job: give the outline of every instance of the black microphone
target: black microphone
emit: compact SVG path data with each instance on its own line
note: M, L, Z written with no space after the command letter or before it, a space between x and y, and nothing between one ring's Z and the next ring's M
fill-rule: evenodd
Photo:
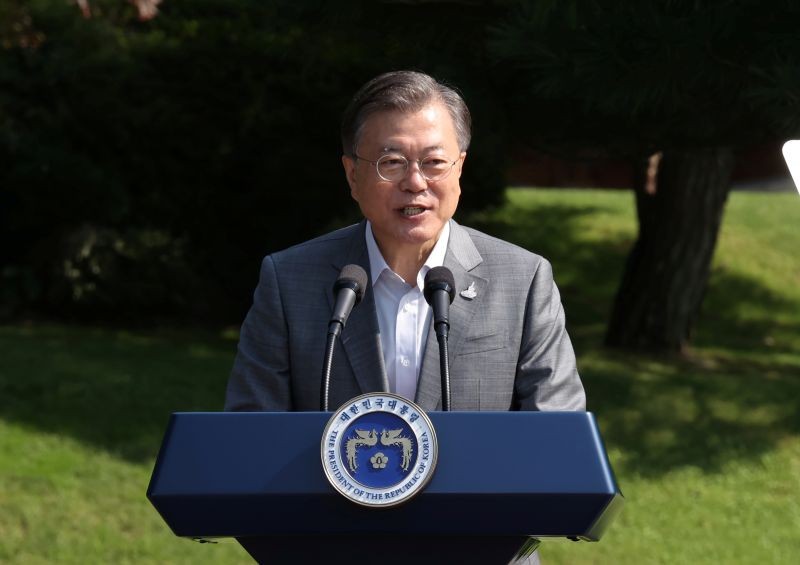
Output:
M368 283L368 278L364 269L358 265L348 263L341 271L333 287L335 302L328 328L328 335L323 365L320 395L321 411L328 411L330 380L334 347L336 339L341 333L353 308L361 301Z
M328 329L329 334L339 335L344 327L352 310L362 299L369 279L364 269L358 265L348 263L341 271L333 287L335 298L335 303Z
M455 284L452 272L443 265L430 269L426 275L423 292L426 300L433 310L433 320L439 348L442 397L442 406L444 411L450 411L450 385L449 364L447 343L449 330L449 308L455 296Z
M450 327L449 320L449 307L453 300L455 295L455 284L452 272L447 267L439 266L429 270L425 277L424 286L424 295L426 300L433 310L434 324L434 328L437 334L447 336Z

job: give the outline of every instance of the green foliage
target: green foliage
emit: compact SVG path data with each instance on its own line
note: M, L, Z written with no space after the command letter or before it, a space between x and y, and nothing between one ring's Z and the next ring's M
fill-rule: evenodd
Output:
M88 311L98 320L112 320L115 324L136 323L146 319L156 322L165 319L165 314L179 309L183 312L191 311L190 306L195 302L203 304L203 282L194 280L188 263L185 239L177 239L167 232L159 230L127 230L123 232L84 225L64 236L60 242L59 255L63 261L46 298L51 304L61 306L56 312L66 315L86 315ZM118 304L123 304L127 307L121 310ZM203 312L196 306L194 312Z
M416 1L166 0L153 20L140 21L132 4L117 0L91 0L91 18L84 18L76 4L59 0L9 0L0 5L0 188L0 249L3 317L40 313L95 319L150 319L155 311L166 317L239 320L249 304L261 256L357 219L358 212L347 191L340 164L339 118L350 96L366 80L389 69L419 68L461 88L473 113L475 134L465 169L460 214L501 202L508 148L521 142L554 151L637 154L676 145L709 145L800 133L798 7L790 0L771 3L768 10L753 0L595 3L578 1ZM161 244L126 255L91 247L103 256L103 275L78 278L67 276L71 240L88 230L136 249L143 234L158 234ZM167 288L152 292L160 279Z
M170 0L161 4L158 18L140 23L131 4L109 0L90 1L93 16L85 20L76 6L59 0L38 0L29 4L17 0L0 8L0 162L11 164L0 169L0 253L13 268L5 277L19 285L32 278L38 288L7 293L3 313L19 315L31 309L80 317L149 317L154 310L165 316L240 319L249 302L262 256L358 218L340 166L339 119L348 99L365 80L392 68L420 68L462 87L475 114L476 138L463 182L465 210L500 201L503 188L503 114L497 111L479 72L485 64L483 50L470 50L473 40L481 41L487 7L471 5L455 11L450 4L431 4L423 13L401 3L352 1L346 3L238 0ZM105 235L93 250L102 255L103 275L91 276L89 296L84 277L72 277L65 265L75 263L67 242L87 231ZM101 241L124 240L127 250L140 244L140 234L158 234L163 243L149 251L119 255ZM151 293L159 277L167 288Z
M582 1L548 2L530 1L517 2L509 17L494 26L489 51L507 68L512 107L519 113L518 132L532 131L540 145L577 148L602 147L608 153L634 154L673 147L733 145L800 134L800 39L796 32L800 19L800 7L791 0L772 2L768 8L756 0L647 2L629 1L599 3Z

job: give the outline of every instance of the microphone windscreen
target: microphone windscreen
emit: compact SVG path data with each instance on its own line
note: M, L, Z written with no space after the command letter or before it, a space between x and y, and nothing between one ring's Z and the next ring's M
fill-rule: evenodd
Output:
M432 292L436 290L444 290L448 293L451 304L455 294L455 284L453 274L449 268L442 266L438 266L429 270L425 277L424 286L424 294L427 302L431 304L432 296Z
M361 266L354 264L348 264L343 267L334 286L335 290L345 287L351 288L356 293L356 303L360 302L363 297L368 281L368 277L365 271Z

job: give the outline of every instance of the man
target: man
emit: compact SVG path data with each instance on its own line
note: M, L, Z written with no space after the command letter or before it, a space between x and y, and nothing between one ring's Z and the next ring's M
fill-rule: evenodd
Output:
M549 263L535 254L453 222L461 191L459 181L470 140L470 115L458 93L420 72L393 72L372 79L355 95L344 115L342 130L344 171L353 196L366 220L264 258L252 308L243 323L238 352L227 389L226 410L319 410L321 376L327 328L334 302L332 287L343 265L361 264L371 279L361 304L355 307L336 347L330 386L332 408L360 394L384 389L384 370L390 390L413 400L426 410L441 409L439 354L429 308L421 292L427 270L443 264L453 272L457 292L450 310L451 401L453 410L585 410L584 391L576 369L574 353L564 325L564 314Z
M424 410L441 408L438 345L430 326L431 312L421 292L427 270L440 264L452 269L457 292L451 308L449 345L452 410L585 410L585 396L576 368L573 350L564 325L564 315L549 263L537 255L453 222L460 195L460 178L470 140L470 115L459 94L420 72L392 72L371 80L355 95L345 113L342 128L344 170L351 194L367 220L264 258L252 308L243 323L237 356L227 389L226 410L318 410L325 337L334 300L332 287L343 265L359 263L371 278L362 303L354 309L335 352L330 388L332 408L364 392L382 390L384 366L391 391L415 400Z

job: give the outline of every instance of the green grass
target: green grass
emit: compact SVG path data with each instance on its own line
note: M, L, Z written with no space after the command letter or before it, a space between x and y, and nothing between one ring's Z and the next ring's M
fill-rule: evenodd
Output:
M540 552L548 563L794 563L800 550L800 228L800 201L795 194L734 193L728 205L709 288L690 354L683 358L658 358L605 351L601 346L605 322L636 226L631 193L625 192L511 190L509 206L474 218L483 228L550 257L561 290L591 411L596 412L619 482L628 501L619 519L598 545L547 541Z
M234 542L206 546L174 537L144 496L154 461L169 414L181 410L221 410L226 382L236 342L196 332L146 334L59 327L0 328L0 349L3 359L0 377L0 563L250 563L244 551Z
M611 302L636 226L630 192L511 190L507 206L464 221L549 256L561 290L591 410L596 412L618 480L627 498L625 509L599 544L546 540L540 550L545 563L794 563L800 553L800 229L800 201L795 194L734 193L729 203L710 285L689 356L681 358L658 358L605 351L600 345ZM0 327L0 563L249 563L247 555L233 542L209 546L175 538L143 496L169 412L173 410L221 410L225 384L235 348L235 339L196 331L126 332L53 326Z

